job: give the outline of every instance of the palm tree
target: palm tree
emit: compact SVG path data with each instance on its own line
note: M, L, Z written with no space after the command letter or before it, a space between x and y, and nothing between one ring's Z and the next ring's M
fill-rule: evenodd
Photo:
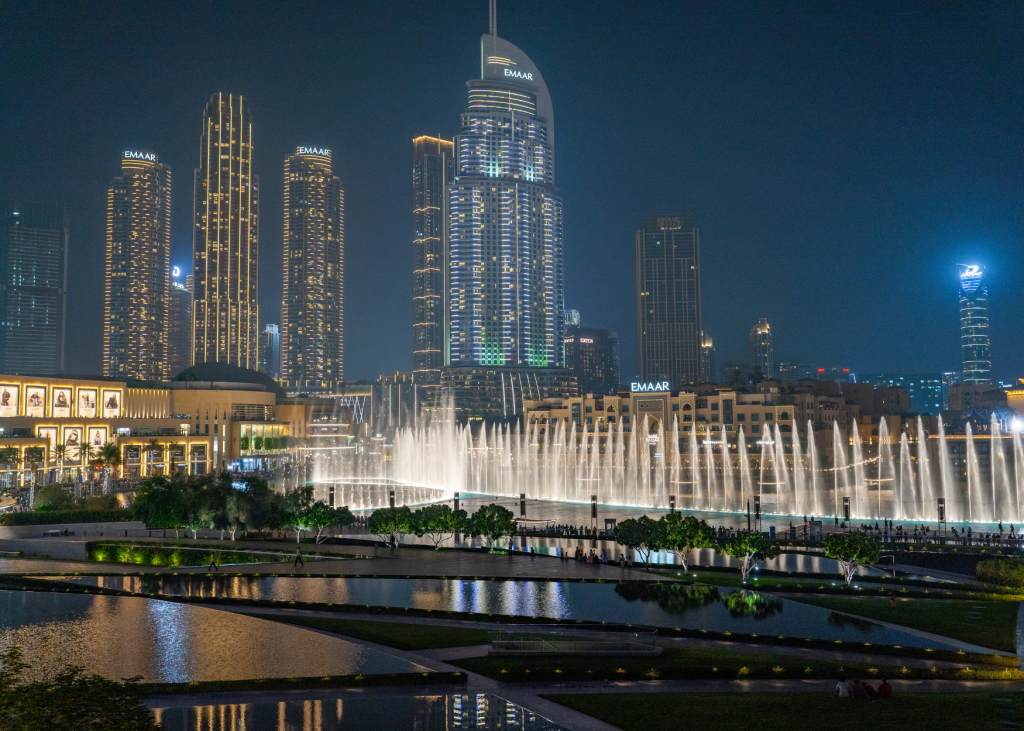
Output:
M31 479L29 503L29 508L34 508L34 500L36 489L37 470L43 460L43 447L34 446L25 449L25 462L30 470Z
M153 463L155 455L159 447L159 444L156 438L151 438L147 444L148 448L147 452L149 464L148 465L150 475L155 474Z
M108 442L94 452L95 456L91 463L91 465L104 471L106 482L104 489L104 495L109 491L109 480L111 468L120 466L122 461L120 448L113 442Z
M56 458L58 467L58 482L63 482L63 465L64 461L68 456L68 448L66 444L61 443L54 446L54 457Z
M14 446L10 445L0 450L0 463L4 464L9 469L5 473L5 482L9 482L9 471L12 465L16 465L19 460L19 450Z

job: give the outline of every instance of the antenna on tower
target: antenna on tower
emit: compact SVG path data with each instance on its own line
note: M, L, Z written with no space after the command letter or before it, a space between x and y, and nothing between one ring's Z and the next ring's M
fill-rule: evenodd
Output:
M489 31L490 35L495 36L497 35L496 30L496 0L489 0Z

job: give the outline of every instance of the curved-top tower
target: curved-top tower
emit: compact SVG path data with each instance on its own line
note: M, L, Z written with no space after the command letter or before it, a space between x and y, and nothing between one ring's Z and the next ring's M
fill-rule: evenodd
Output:
M969 384L991 384L991 364L987 288L984 278L984 269L976 265L963 265L960 275L959 301L960 307L960 324L963 382Z
M481 78L468 82L468 106L461 119L461 133L455 137L455 176L447 189L448 212L446 365L517 366L559 368L564 364L563 333L562 203L554 179L554 126L551 99L542 75L526 54L494 33L490 33L481 37Z

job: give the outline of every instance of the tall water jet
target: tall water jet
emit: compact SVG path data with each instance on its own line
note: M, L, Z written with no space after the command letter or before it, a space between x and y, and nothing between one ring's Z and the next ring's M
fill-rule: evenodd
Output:
M784 445L780 428L776 423L774 431L773 445L774 451L774 468L776 503L776 512L783 512L789 504L789 510L793 510L792 504L790 500L791 490Z
M691 508L698 509L700 505L701 491L699 461L699 450L695 428L694 431L691 431L689 449L690 471L691 503Z
M899 465L899 503L896 513L896 518L900 520L907 519L908 513L906 505L908 497L913 495L915 481L909 444L906 432L901 433Z
M806 512L806 495L805 466L802 456L800 439L798 426L795 420L791 421L792 437L793 488L794 501L793 506L794 514L799 515Z
M974 504L975 496L980 495L980 471L975 446L973 440L971 424L967 422L966 427L965 447L967 466L967 483L968 521L974 521L975 517ZM984 514L980 509L979 517Z
M823 483L820 471L820 465L816 440L814 436L813 423L809 418L807 423L808 445L809 469L813 500L812 514L821 514L825 508L825 504L824 497L819 497L821 494L821 487Z
M840 497L849 497L848 490L847 459L847 442L842 438L838 423L833 421L833 443L834 457L833 461L834 485L835 515L843 515L840 506Z
M919 488L918 519L929 520L935 515L934 510L936 505L930 460L927 445L927 438L920 415L917 420Z
M750 500L753 494L753 486L749 459L744 429L743 425L740 425L737 439L740 464L740 512L745 511Z
M877 485L877 510L880 517L886 515L882 508L882 494L883 488L890 490L895 497L895 472L889 435L887 419L882 417L879 424L879 435Z
M1024 492L1024 439L1022 435L1020 426L1016 422L1011 430L1014 454L1014 487L1015 509L1015 516L1018 522L1022 521L1021 504L1022 492Z
M995 522L1010 509L1010 482L1003 447L1003 441L999 422L993 412L990 422L990 469L992 512L991 520Z
M734 476L733 460L727 435L723 431L722 438L722 458L723 510L727 510L735 506L736 500L736 482Z
M938 427L939 431L938 457L939 461L939 472L942 496L947 506L947 514L955 521L963 520L963 506L958 502L954 503L954 483L952 468L944 426L940 418Z
M866 473L858 424L854 423L850 426L852 447L852 470L854 513L858 517L871 517L871 511L866 498L867 494Z

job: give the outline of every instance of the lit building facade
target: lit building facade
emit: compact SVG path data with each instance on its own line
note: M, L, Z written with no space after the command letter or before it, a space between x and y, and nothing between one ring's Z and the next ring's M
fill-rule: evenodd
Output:
M298 147L296 153L285 159L284 271L284 297L282 315L281 378L288 384L298 386L314 385L327 386L343 381L343 290L344 214L343 190L339 179L333 175L330 149Z
M414 278L413 304L414 326L413 369L418 384L435 385L440 383L441 370L445 363L444 290L445 252L447 247L446 206L447 185L454 179L454 142L442 139L422 136L414 139L413 172L414 212L413 270Z
M103 374L108 377L165 380L169 375L169 326L171 287L169 272L171 193L171 171L153 152L125 150L121 154L121 174L111 180L107 193L106 266L104 301L104 337Z
M619 355L619 340L616 332L604 329L570 326L565 336L566 367L575 376L579 395L615 393L619 387L620 378Z
M909 411L937 415L944 409L944 393L948 393L948 388L944 391L942 373L879 373L862 375L860 382L874 384L878 387L899 387L909 395Z
M479 366L447 367L442 373L441 388L453 398L455 418L462 423L474 421L497 422L508 422L522 417L526 401L570 397L578 393L577 382L569 369L531 368L491 368Z
M251 117L248 106L241 96L216 93L204 109L200 149L200 164L195 173L195 214L193 248L193 363L220 362L255 370L258 359L258 228L259 182L252 170L253 147Z
M268 375L275 380L280 378L280 335L278 326L274 324L266 324L264 330L259 333L259 371Z
M702 333L701 338L701 381L705 383L715 383L718 379L717 355L713 340L709 335Z
M773 379L776 375L772 334L767 319L762 318L752 328L749 335L750 367L753 373L759 373L763 379Z
M702 331L699 233L689 216L681 215L645 216L642 229L636 231L636 258L638 337L638 360L641 378L645 381L669 381L673 388L701 381L701 335Z
M492 33L481 37L481 78L468 82L468 107L461 120L461 133L455 137L455 177L448 187L448 251L446 271L446 365L455 366L562 368L564 360L562 315L563 303L562 201L555 185L553 108L546 84L533 62L518 48L496 35L492 24Z
M987 297L987 288L982 267L972 265L964 267L960 274L959 302L960 308L960 330L962 365L962 383L967 384L991 384L991 366L989 320Z
M67 291L67 259L68 229L64 209L58 205L31 203L8 203L0 207L0 338L0 371L8 373L51 375L64 372L65 334Z
M192 341L192 274L186 275L184 284L182 283L179 269L174 266L169 294L169 316L167 326L168 339L167 356L167 377L173 378L192 365L193 348Z

